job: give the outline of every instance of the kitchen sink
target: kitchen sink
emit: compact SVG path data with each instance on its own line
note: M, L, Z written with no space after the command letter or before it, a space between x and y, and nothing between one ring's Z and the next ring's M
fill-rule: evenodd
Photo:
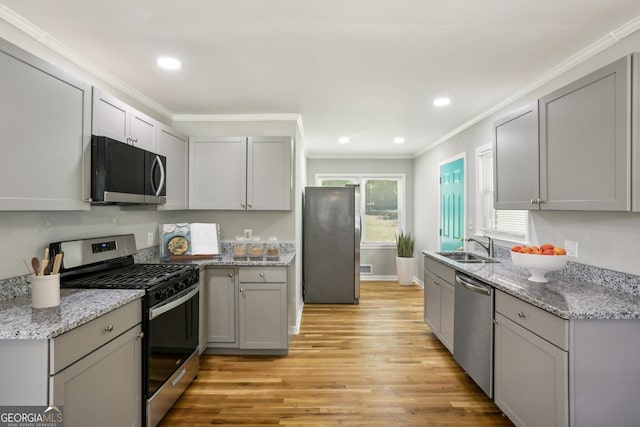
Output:
M499 263L499 261L471 253L467 252L459 252L435 252L439 255L447 258L453 261L460 263L472 263L476 264L487 263Z

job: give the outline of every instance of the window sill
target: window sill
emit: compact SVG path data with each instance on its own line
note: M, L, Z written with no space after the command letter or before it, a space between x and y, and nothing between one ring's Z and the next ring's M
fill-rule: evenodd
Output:
M367 243L363 242L360 246L361 250L395 250L396 248L396 244L394 243Z

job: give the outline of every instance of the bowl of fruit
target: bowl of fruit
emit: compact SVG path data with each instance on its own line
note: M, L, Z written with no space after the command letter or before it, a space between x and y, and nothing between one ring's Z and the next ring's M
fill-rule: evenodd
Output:
M564 248L555 246L551 244L544 244L540 246L513 246L511 249L511 256L514 264L527 269L532 276L527 279L534 282L545 283L549 281L543 276L548 272L563 269L567 262L566 250Z

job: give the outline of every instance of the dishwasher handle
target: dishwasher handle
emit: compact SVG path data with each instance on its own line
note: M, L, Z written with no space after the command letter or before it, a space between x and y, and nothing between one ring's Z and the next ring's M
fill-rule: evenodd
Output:
M465 276L456 275L456 283L459 284L469 290L478 293L489 296L493 293L491 288L472 278Z

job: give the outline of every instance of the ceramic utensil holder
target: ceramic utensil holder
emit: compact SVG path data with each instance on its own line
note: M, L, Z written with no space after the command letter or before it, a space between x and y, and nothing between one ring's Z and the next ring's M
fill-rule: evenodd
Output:
M51 274L49 275L33 275L30 277L31 281L32 308L45 308L59 306L60 302L60 274Z

